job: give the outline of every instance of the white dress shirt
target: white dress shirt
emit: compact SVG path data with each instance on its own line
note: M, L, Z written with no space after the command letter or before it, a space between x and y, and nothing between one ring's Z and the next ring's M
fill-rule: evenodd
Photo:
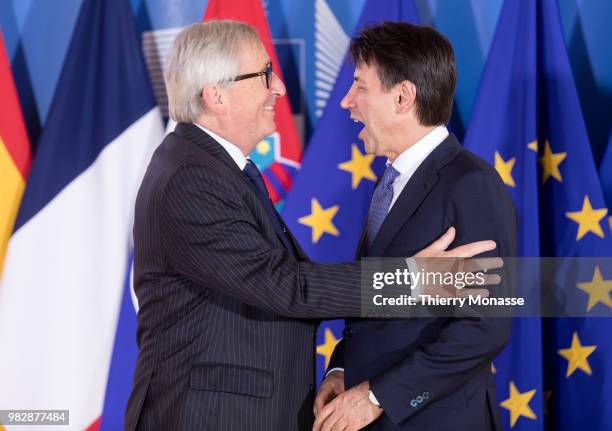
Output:
M240 149L235 145L230 142L207 128L197 123L192 123L196 126L202 130L210 136L216 141L223 147L238 166L243 171L247 163L247 159Z
M438 126L420 140L400 154L393 162L387 161L387 167L390 163L400 174L395 180L393 184L393 197L389 210L392 208L397 199L412 176L418 168L431 152L449 136L449 132L445 126Z

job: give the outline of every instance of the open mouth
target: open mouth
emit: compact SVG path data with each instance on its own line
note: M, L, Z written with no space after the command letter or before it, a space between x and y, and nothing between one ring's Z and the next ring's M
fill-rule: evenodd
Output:
M367 139L368 135L367 129L365 125L364 126L361 130L358 135L358 138L364 142L365 143Z
M366 125L360 120L357 119L353 117L351 117L352 121L357 124L361 124L364 126L363 127L359 133L358 136L362 141L365 141L365 138L367 135Z

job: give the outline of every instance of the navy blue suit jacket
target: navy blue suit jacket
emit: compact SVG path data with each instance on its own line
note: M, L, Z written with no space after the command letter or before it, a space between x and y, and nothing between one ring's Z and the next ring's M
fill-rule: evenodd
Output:
M501 429L494 382L491 373L491 360L507 344L510 328L510 318L447 318L435 317L391 320L347 319L343 339L337 346L330 362L330 368L341 367L345 369L345 384L347 389L368 379L373 392L384 409L384 414L368 428L374 430L479 430ZM496 240L498 248L487 255L516 256L516 215L512 200L498 174L491 166L461 146L454 136L450 135L421 164L400 195L384 221L370 249L366 250L364 233L357 253L358 257L390 257L411 256L431 243L451 226L456 227L457 235L452 247L480 240Z

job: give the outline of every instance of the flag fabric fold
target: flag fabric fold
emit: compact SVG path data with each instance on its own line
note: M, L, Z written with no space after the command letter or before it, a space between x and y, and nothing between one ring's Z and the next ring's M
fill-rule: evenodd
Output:
M536 10L525 2L506 1L503 6L489 51L464 142L466 147L493 165L506 185L515 203L519 225L517 241L519 255L536 257L540 255L539 235L538 200L538 166L537 89L536 74L538 47L536 43L537 23ZM541 323L539 318L518 318L513 321L510 342L501 354L493 360L492 367L497 386L498 401L504 429L523 430L544 430L543 412L542 349ZM534 285L526 279L539 276L532 272L528 274L517 274L517 295L521 295L521 288Z
M591 152L562 34L557 2L553 0L524 1L506 0L502 9L481 82L465 141L466 146L494 165L515 201L519 220L519 251L522 256L609 256L612 251L612 239L605 218L606 209ZM607 392L611 391L606 363L610 361L610 336L603 329L605 319L549 319L515 319L510 343L494 362L504 429L521 430L543 429L568 430L580 428L605 429L610 422ZM579 280L558 278L573 300L584 303L585 312L589 298L573 287L594 277L595 268L590 267L591 278ZM533 284L533 272L521 283L520 274L516 292ZM593 368L587 367L587 354ZM585 359L577 365L577 358Z
M599 168L599 174L606 204L608 208L612 208L612 134L611 132L608 142L604 155ZM608 218L610 229L612 229L612 214L608 214Z

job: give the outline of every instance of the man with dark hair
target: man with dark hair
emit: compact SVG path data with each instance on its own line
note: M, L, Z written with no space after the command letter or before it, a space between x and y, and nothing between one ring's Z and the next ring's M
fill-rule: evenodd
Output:
M402 22L386 22L362 31L351 43L350 53L356 64L353 83L340 105L350 111L352 120L365 124L359 136L364 142L367 153L388 157L387 168L375 189L356 257L392 257L408 255L431 242L450 225L460 227L454 245L492 237L499 247L488 256L512 256L516 254L516 218L513 203L496 171L488 164L463 148L445 126L451 115L456 79L453 49L446 38L433 29ZM371 430L501 430L491 366L491 359L504 348L509 336L510 320L501 318L466 318L434 317L391 320L347 319L343 339L337 346L330 361L329 370L315 402L315 430L356 430L368 425Z

